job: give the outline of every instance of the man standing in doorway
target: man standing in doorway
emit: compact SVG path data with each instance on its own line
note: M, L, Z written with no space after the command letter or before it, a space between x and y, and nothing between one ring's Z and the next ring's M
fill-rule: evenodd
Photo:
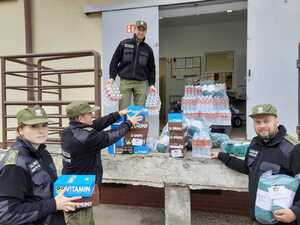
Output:
M121 41L113 55L110 65L110 78L108 82L112 83L115 79L118 74L120 78L120 90L122 97L119 104L119 108L123 109L127 107L131 104L131 99L133 95L134 105L144 105L146 98L148 86L149 84L149 92L156 92L155 83L155 62L153 53L152 49L145 41L145 37L147 30L147 23L141 20L137 20L135 28L134 37L132 38Z

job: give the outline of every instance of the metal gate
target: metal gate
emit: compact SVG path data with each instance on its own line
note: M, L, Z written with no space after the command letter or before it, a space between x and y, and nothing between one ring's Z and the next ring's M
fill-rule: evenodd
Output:
M63 119L67 117L63 112L63 107L71 102L70 99L64 99L62 92L67 89L71 89L94 88L94 99L88 100L90 104L101 106L101 79L100 56L98 52L94 51L81 51L77 52L69 52L42 54L31 54L7 56L1 56L1 76L2 98L2 135L3 147L6 148L10 143L14 142L14 138L8 138L8 132L17 131L15 126L8 127L8 119L12 119L16 118L16 113L8 114L9 107L23 106L28 106L30 107L35 105L44 106L51 106L56 108L57 113L49 113L48 117L56 121L49 126L49 136L47 144L57 144L59 141L59 133L63 128ZM89 61L91 59L92 68L80 68L62 69L57 66L65 60L82 58L87 56ZM74 76L79 74L84 74L87 78L93 76L94 80L94 84L81 84L77 85L63 84L62 79L63 76ZM7 94L9 90L19 91L27 93L27 100L15 101L15 99L11 100ZM25 85L18 85L12 84L11 76L25 79L26 83ZM42 94L53 95L55 100L44 99ZM26 68L24 69L9 69L13 64L13 68ZM47 66L51 62L52 62L52 66ZM55 62L55 67L53 66L53 62Z

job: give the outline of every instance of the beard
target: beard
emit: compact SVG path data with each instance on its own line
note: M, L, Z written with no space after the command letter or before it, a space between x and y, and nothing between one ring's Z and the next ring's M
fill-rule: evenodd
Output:
M266 135L261 135L261 134L257 132L258 137L260 138L266 142L267 142L273 138L277 133L278 131L278 127L277 127L271 131Z

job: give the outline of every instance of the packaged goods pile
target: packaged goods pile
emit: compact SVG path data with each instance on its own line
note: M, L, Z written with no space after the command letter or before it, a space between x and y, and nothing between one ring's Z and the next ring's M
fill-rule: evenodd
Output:
M258 186L255 205L255 216L258 221L263 224L273 224L277 223L277 222L273 215L274 211L280 209L288 209L292 206L295 195L299 185L299 181L296 178L281 174L273 175L271 171L267 171L261 175Z
M226 93L226 89L225 84L215 84L211 84L191 85L185 85L184 97L182 99L182 110L185 115L189 118L194 119L201 118L205 119L208 125L226 125L231 126L231 113L229 107L229 99Z

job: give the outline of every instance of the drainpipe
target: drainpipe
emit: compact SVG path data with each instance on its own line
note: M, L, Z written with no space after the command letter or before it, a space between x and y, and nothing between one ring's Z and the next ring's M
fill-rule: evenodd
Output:
M300 42L298 45L298 58L297 62L298 74L298 127L297 125L296 129L297 134L299 142L300 140Z
M33 53L33 43L32 20L32 0L24 0L24 4L25 26L25 47L26 54L30 54ZM35 85L34 84L34 80L32 79L34 76L32 72L29 71L33 71L33 67L31 65L27 65L27 77L28 75L27 82L27 86ZM30 100L34 100L34 92L30 90L28 90L27 95L27 99ZM33 59L31 58L27 58L26 61L27 63L31 64L33 63Z

